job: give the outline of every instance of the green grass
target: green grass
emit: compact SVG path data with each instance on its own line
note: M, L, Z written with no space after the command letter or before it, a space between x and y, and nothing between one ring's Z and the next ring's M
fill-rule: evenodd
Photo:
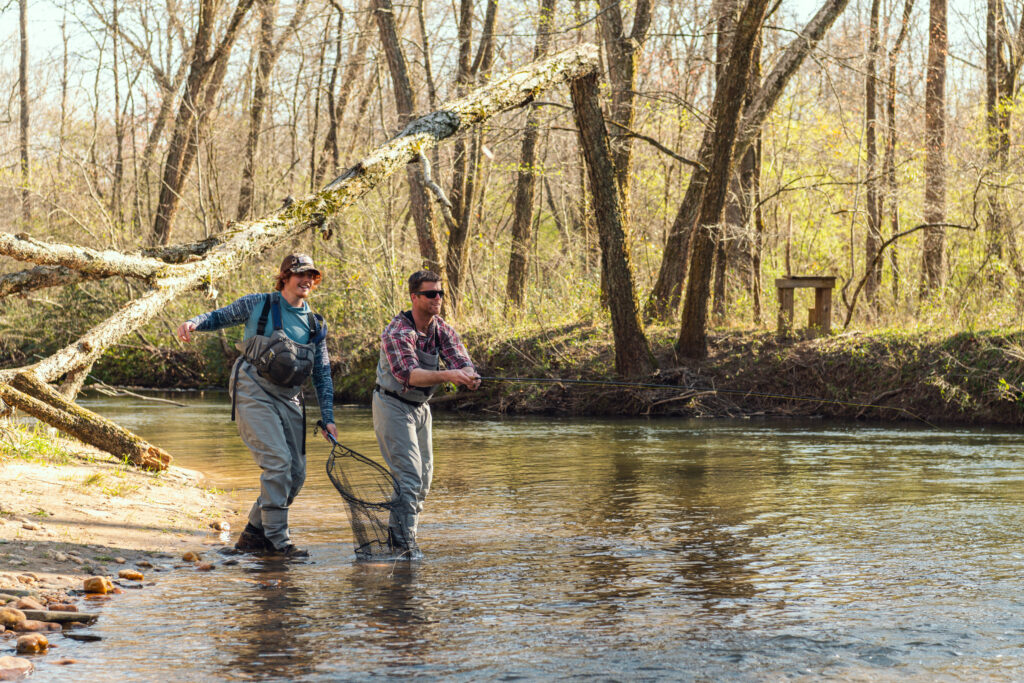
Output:
M51 436L47 427L39 423L29 425L6 422L0 422L0 461L17 459L55 464L65 464L71 461L70 453Z

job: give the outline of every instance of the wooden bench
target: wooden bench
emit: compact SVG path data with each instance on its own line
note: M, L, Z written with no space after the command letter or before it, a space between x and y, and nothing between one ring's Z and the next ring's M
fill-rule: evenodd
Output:
M819 331L823 334L828 334L831 329L831 311L832 291L835 286L835 277L825 276L789 276L776 279L779 303L778 334L784 334L792 330L794 315L794 293L796 288L815 288L815 304L813 308L808 309L808 327Z

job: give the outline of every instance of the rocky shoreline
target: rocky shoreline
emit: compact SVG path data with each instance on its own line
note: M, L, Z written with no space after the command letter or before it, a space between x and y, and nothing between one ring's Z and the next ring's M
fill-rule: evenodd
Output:
M178 570L211 571L218 565L202 560L208 547L231 542L230 521L238 517L234 501L224 493L205 487L200 473L175 467L163 473L143 472L93 448L40 433L40 429L0 424L0 658L0 681L20 679L42 665L74 666L75 659L60 655L62 640L97 640L86 628L117 604L117 595L155 585L162 573ZM238 560L225 557L217 564L233 564Z

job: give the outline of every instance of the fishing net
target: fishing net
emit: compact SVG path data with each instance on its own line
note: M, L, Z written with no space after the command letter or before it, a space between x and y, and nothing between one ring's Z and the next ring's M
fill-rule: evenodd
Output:
M347 505L354 539L356 557L360 560L389 559L405 551L394 546L389 531L389 518L398 498L399 486L385 466L331 439L332 448L326 464L328 477Z

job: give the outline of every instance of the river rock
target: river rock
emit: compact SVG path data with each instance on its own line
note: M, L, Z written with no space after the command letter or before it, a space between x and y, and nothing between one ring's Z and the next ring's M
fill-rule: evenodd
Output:
M6 681L11 680L16 680L29 674L33 669L33 663L24 658L11 656L0 656L0 680Z
M18 609L9 607L0 608L0 624L12 628L25 621L26 618L25 613Z
M33 619L27 619L14 628L20 632L43 632L62 631L62 626L58 623L41 621Z
M207 562L199 564L196 568L199 571L212 571L215 567L214 563Z
M114 562L118 564L126 564L127 562L126 558L120 557L114 557Z
M146 568L152 568L153 564L147 560L140 560L135 563L137 567Z
M18 581L24 584L29 585L34 584L37 579L34 575L26 573L27 574L21 574L16 577Z
M105 594L113 592L113 584L107 577L94 576L84 580L83 586L86 593L91 594Z
M31 634L20 636L17 641L16 648L17 653L22 654L31 654L44 652L49 648L49 643L46 637L40 633L31 633Z
M39 530L40 526L34 523L29 522L22 523L22 528L28 530Z
M65 666L77 663L78 660L71 658L64 658L53 661L52 664L61 666Z
M196 553L192 551L189 551L183 554L182 559L187 562L198 562L201 558L200 554Z
M44 609L43 605L39 602L31 597L22 597L12 607L22 610L40 610Z
M228 522L220 520L217 520L210 522L209 527L217 531L230 531L230 525Z
M49 611L70 612L76 613L79 611L77 606L73 604L67 603L50 603L48 606Z
M144 579L144 575L140 572L136 570L132 569L123 569L118 572L118 576L121 578L130 580L135 581L141 581Z
M36 620L44 622L54 622L60 624L68 624L76 622L84 622L95 621L99 616L95 614L75 612L45 611L33 611L29 610L25 612L26 619Z

